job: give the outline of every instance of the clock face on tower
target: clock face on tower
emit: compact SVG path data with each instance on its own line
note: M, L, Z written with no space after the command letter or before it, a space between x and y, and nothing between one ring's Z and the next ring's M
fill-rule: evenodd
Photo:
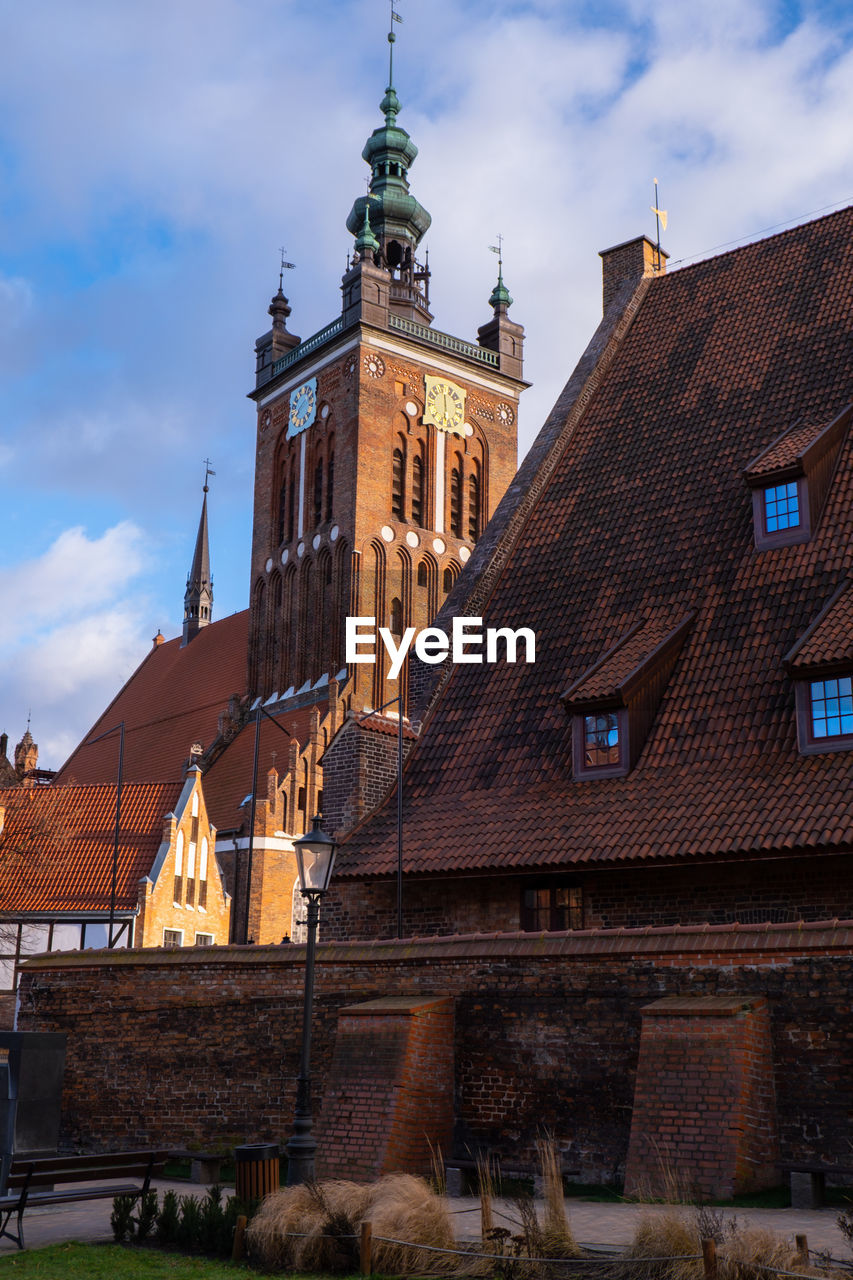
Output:
M423 418L424 423L433 423L441 429L462 435L464 431L465 401L466 391L449 380L436 378L425 375L425 406Z
M292 390L290 396L288 438L292 438L310 426L316 418L317 400L317 380L315 376Z

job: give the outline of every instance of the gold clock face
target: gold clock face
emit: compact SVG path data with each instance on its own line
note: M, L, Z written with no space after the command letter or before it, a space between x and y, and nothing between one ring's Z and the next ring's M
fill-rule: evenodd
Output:
M465 391L450 381L425 376L425 402L424 421L433 423L441 429L461 434L464 429L465 401Z

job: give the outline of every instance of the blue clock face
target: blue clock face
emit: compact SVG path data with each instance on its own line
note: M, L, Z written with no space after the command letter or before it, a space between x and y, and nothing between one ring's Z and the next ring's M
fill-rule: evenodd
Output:
M317 381L315 376L291 392L290 399L288 436L293 437L311 425L316 418L317 396L316 391Z

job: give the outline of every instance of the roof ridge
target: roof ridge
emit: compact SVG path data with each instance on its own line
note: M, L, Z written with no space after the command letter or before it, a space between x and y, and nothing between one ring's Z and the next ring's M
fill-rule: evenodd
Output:
M687 255L683 258L668 263L666 272L654 277L661 282L670 278L678 277L709 262L733 256L751 249L758 245L764 245L782 238L800 230L804 227L812 227L839 217L844 214L853 214L853 204L848 204L818 217L805 217L803 221L796 221L793 225L769 235L754 232L755 238L719 253L712 249L702 256L684 266L677 265L697 255Z

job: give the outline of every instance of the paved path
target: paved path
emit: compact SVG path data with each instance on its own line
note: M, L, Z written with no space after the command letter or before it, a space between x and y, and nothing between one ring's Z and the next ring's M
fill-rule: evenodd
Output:
M71 1206L55 1206L27 1211L24 1220L24 1235L29 1248L75 1240L91 1242L111 1239L110 1218L112 1204L111 1200L98 1200ZM645 1214L655 1216L672 1211L665 1206L592 1202L572 1198L566 1202L571 1225L577 1239L584 1244L625 1245L631 1240L638 1220ZM834 1256L842 1258L850 1256L846 1244L836 1224L837 1209L827 1209L804 1211L785 1209L722 1210L727 1217L736 1216L740 1222L768 1228L782 1235L806 1234L813 1250L829 1249ZM479 1201L473 1197L448 1200L458 1238L478 1239L480 1230ZM496 1200L494 1204L496 1224L508 1226L511 1231L519 1219L511 1202ZM207 1188L196 1183L161 1181L154 1183L161 1191L172 1188L179 1194L205 1195ZM4 1270L2 1258L18 1251L15 1243L5 1238L0 1241L0 1271Z

